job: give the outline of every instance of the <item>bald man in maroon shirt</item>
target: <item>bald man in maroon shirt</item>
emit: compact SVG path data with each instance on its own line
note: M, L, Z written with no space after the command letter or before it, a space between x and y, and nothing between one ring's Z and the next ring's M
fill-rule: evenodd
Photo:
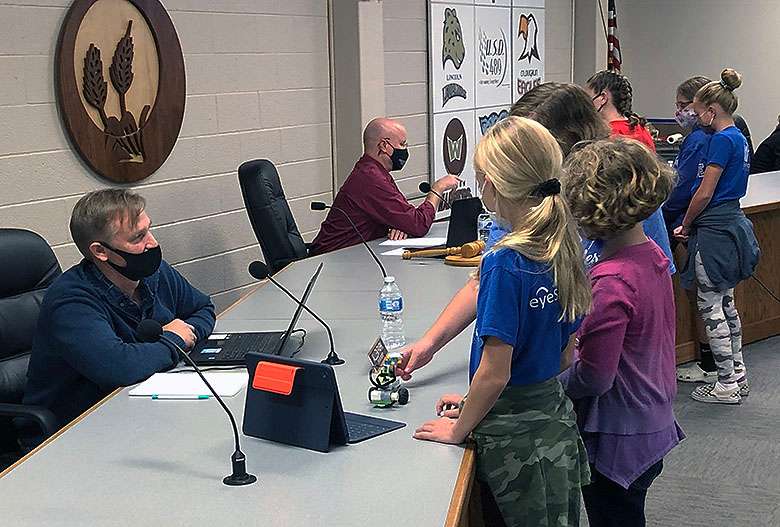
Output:
M405 127L397 121L386 118L377 118L368 123L363 134L364 153L339 191L327 216L310 248L310 254L316 255L361 243L361 239L349 223L350 218L366 241L388 236L393 239L402 239L408 236L422 237L429 231L441 198L432 192L427 195L424 202L416 208L410 204L399 189L390 173L402 169L408 159L407 134ZM440 194L449 189L457 187L460 181L457 177L448 175L433 183L432 190Z

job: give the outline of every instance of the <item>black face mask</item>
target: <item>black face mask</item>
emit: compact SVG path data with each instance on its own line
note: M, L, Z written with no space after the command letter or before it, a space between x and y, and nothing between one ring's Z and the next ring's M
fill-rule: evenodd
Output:
M126 263L126 267L121 267L108 260L107 263L119 273L130 280L137 281L150 276L157 271L161 263L162 255L160 246L155 247L138 254L125 252L114 248L104 242L99 242L105 247L122 257Z
M402 149L398 148L394 148L394 150L390 158L392 164L391 171L397 171L402 169L405 165L409 157L409 153L407 148Z

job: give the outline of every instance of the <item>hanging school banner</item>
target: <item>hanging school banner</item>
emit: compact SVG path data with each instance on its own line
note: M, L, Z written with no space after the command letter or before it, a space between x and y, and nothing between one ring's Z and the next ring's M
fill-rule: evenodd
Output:
M473 168L473 152L475 146L490 126L507 116L513 101L544 80L544 0L428 0L429 37L428 48L429 70L429 122L432 151L431 162L431 178L435 180L447 174L459 175L475 196L477 192Z

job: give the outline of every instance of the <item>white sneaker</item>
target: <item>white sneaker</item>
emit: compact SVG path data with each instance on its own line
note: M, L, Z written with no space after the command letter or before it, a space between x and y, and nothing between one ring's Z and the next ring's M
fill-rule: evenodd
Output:
M698 362L690 362L680 366L676 369L678 381L687 382L713 382L717 380L717 372L707 372L701 368Z
M696 401L708 403L733 404L741 404L740 388L739 384L735 382L724 385L719 381L715 383L697 387L690 395Z

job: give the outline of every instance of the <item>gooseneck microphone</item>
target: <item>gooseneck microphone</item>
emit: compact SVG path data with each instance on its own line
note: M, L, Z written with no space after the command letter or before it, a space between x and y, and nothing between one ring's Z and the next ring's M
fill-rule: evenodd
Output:
M320 211L328 209L332 209L338 211L346 218L357 235L358 235L366 249L370 254L379 267L385 279L388 275L383 265L375 253L370 247L352 220L346 212L338 207L332 205L328 205L323 202L318 201L314 201L310 203L311 210Z
M428 193L432 193L441 199L444 204L451 209L451 205L448 200L444 198L444 196L432 188L429 182L421 182L418 187L420 191L426 194Z
M258 280L268 279L298 305L301 307L314 318L325 328L329 338L330 350L326 358L320 362L331 365L339 365L346 362L338 356L335 350L334 341L331 329L327 323L323 320L306 305L272 277L266 264L260 261L255 261L250 264L248 269L251 276Z
M172 340L163 334L163 327L158 321L151 319L144 319L139 324L136 332L139 339L143 342L156 342L160 340L174 347L182 358L194 369L228 415L233 431L235 443L235 451L231 457L232 473L223 479L223 483L230 486L240 486L252 484L257 481L257 477L246 472L246 458L240 448L238 429L233 415L220 397L191 358Z

